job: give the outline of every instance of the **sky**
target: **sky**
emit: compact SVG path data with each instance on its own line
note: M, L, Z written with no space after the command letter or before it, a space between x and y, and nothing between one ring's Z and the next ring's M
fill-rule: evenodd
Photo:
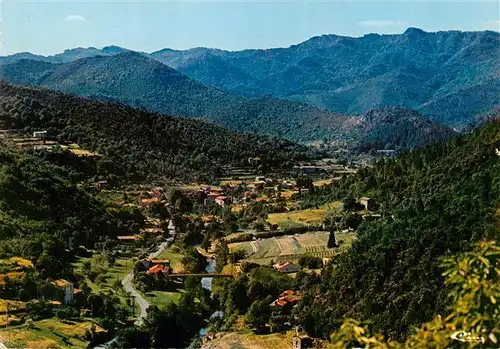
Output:
M483 2L477 1L461 2L456 0L443 2L429 0L411 1L302 1L266 0L246 1L237 0L229 1L186 0L168 1L88 1L0 0L1 39L0 56L26 51L45 55L59 53L69 48L82 47L101 47L115 45L134 50L149 52L165 48L184 49L201 46L231 50L259 48L287 47L318 35L329 34L361 36L367 33L402 33L408 27L418 27L427 31L450 30L500 30L500 6L498 1Z

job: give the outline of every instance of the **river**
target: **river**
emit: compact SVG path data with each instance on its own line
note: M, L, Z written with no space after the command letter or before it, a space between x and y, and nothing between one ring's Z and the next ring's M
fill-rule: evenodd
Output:
M201 279L201 281L202 287L210 291L212 291L212 285L213 277L206 277ZM207 258L207 265L205 269L206 272L211 273L215 273L216 263L215 259L211 259ZM215 311L211 316L211 318L218 317L223 317L223 312L221 311ZM208 327L206 327L201 329L199 333L201 335L199 336L204 336L207 332Z

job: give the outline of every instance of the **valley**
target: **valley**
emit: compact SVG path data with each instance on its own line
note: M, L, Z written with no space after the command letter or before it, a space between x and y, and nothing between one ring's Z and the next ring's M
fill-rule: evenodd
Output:
M417 3L396 5L370 2L360 4L320 2L284 3L203 3L175 2L130 3L54 4L11 2L0 7L4 26L23 25L23 31L5 30L0 59L0 348L86 348L90 349L155 348L222 349L460 348L495 348L500 340L500 33L477 21L485 4ZM443 28L442 13L451 24L467 7L467 29L430 32L407 23L434 23L426 27ZM324 34L326 28L344 28L346 35Z

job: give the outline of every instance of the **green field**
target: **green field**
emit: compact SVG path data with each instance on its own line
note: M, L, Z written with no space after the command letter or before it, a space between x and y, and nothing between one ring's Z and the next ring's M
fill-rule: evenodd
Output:
M310 209L293 211L281 213L273 213L268 215L267 221L272 224L277 224L283 226L289 224L296 224L300 225L309 224L319 224L323 222L326 213L328 209L335 209L341 206L341 202L334 202L317 209Z
M229 244L229 247L233 250L240 249L246 251L247 256L245 260L256 262L262 264L266 264L272 261L276 262L283 261L292 261L296 260L303 254L313 255L319 257L331 257L348 247L355 238L355 232L336 233L337 241L342 241L341 248L328 249L326 246L329 238L329 232L309 232L309 233L269 238Z
M131 313L132 307L127 305L126 299L127 301L128 296L121 286L121 282L129 272L133 270L135 264L132 258L132 255L128 256L124 256L117 258L114 265L110 268L107 271L104 275L104 281L101 283L93 282L86 278L86 282L94 293L107 292L115 292L120 299L121 304L127 308ZM80 271L82 263L86 260L91 260L91 258L85 258L81 257L78 261L73 264L75 271ZM119 283L120 285L118 288L114 286Z
M84 338L86 331L92 326L92 322L84 320L79 321L59 320L54 318L33 322L34 327L30 328L23 326L0 330L0 336L3 342L10 348L86 348L90 342ZM94 327L99 331L104 331L98 326Z
M166 305L172 302L177 303L182 295L182 291L180 289L178 292L160 291L156 290L146 293L147 294L142 293L143 297L152 305L158 306L158 308L162 309L166 307Z
M171 246L170 248L166 249L160 254L155 258L158 259L168 259L170 262L170 267L172 268L173 272L180 272L183 270L182 259L184 256L180 253L176 252Z

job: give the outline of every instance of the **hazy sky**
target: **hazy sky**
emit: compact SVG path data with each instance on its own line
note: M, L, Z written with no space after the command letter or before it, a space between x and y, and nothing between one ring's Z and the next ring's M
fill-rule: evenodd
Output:
M298 43L316 35L331 34L358 36L371 32L386 33L401 33L409 26L418 27L428 31L457 29L462 30L500 30L500 7L497 1L484 2L474 1L465 2L405 1L382 2L378 1L349 2L345 1L228 1L224 2L206 1L157 1L153 2L123 1L53 1L1 0L0 14L2 22L2 55L25 51L42 54L54 54L68 48L115 45L148 52L164 48L184 49L201 46L237 50L248 48L286 47Z

